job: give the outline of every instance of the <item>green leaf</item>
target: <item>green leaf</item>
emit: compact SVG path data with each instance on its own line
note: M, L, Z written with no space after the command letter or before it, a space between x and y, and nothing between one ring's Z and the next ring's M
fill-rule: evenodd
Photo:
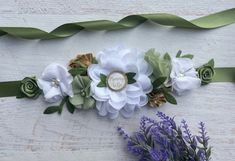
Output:
M128 72L130 73L126 73L126 75L128 80L128 84L132 84L136 82L136 80L134 78L136 74L137 73L132 72Z
M212 60L209 60L207 64L213 68L214 68L214 59L210 59Z
M100 74L100 78L101 80L97 85L97 87L106 87L107 86L106 79L107 81L107 76L103 74Z
M84 102L84 97L83 97L79 94L75 95L73 97L69 97L69 100L72 105L77 106L82 105Z
M129 78L131 79L128 79L128 84L132 84L136 82L137 81L133 78Z
M83 109L90 109L95 107L95 100L93 98L89 97L90 98L85 98L83 106Z
M75 110L76 107L70 103L69 98L67 98L66 101L66 106L69 112L73 114Z
M97 85L97 87L107 87L107 86L106 82L99 82Z
M100 74L100 78L102 82L106 82L107 76L103 74Z
M74 76L84 74L87 70L87 68L83 68L79 67L81 68L73 68L69 70L69 72L74 78Z
M163 57L164 60L171 61L171 58L169 54L167 53L165 53Z
M152 84L153 84L153 88L155 89L159 87L166 81L167 77L160 77L156 79Z
M187 54L180 57L182 58L186 58L193 59L194 56L191 54Z
M168 102L175 105L177 104L177 102L173 95L172 95L169 93L165 91L164 90L164 95L167 101Z
M60 110L60 106L51 106L47 108L44 112L44 114L51 114L59 111Z
M131 72L127 73L126 74L127 78L133 78L136 74L137 73Z
M153 49L149 49L145 54L145 59L150 65L153 69L153 75L155 79L154 80L160 77L165 77L169 78L169 77L171 70L171 59L169 54L167 53L161 58L159 53L158 53Z
M180 58L182 53L182 52L183 51L179 50L176 55L176 58Z

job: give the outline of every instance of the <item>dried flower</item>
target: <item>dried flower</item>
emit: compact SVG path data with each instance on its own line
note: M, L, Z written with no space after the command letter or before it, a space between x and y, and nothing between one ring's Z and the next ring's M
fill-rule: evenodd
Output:
M209 138L206 133L204 123L201 122L199 125L199 136L192 135L185 120L182 120L182 126L177 126L173 118L170 117L161 112L158 112L157 115L160 119L160 121L157 121L144 116L140 122L140 129L137 133L136 131L133 136L129 136L122 128L118 128L119 133L124 136L124 138L127 142L127 147L129 151L140 158L139 161L209 161L211 153L211 147L208 146L208 142Z
M148 96L149 100L149 102L148 102L151 107L158 107L164 104L165 102L166 104L166 99L163 93L159 92L156 92L152 91L149 95L148 93L149 98Z
M77 68L81 67L85 68L84 67L86 68L93 63L94 58L93 57L92 53L86 53L88 54L79 55L78 54L76 58L71 60L69 64L69 67L73 68Z

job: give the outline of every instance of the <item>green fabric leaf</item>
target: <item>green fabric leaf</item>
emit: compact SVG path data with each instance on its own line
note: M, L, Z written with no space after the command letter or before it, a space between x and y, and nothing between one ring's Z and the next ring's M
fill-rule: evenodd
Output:
M136 74L137 73L131 72L127 72L129 73L126 73L127 78L134 78Z
M184 54L186 55L182 55L181 58L186 58L193 59L194 55L190 54Z
M84 102L84 97L83 97L80 95L74 95L74 96L69 98L70 103L75 106L78 106L83 104Z
M127 79L128 80L128 84L132 84L136 82L136 80L134 78L136 74L137 73L130 72L128 73L126 73Z
M44 114L51 114L59 111L60 110L60 106L51 106L47 108L44 112Z
M100 74L100 78L102 82L106 82L107 76L103 74Z
M73 68L69 70L69 73L74 77L78 75L80 75L86 73L87 69L88 68Z
M78 76L74 77L74 79L72 83L73 91L74 94L79 94L87 88L91 87L90 86L91 81L89 77L88 76L84 76L76 75Z
M214 59L210 59L212 60L209 60L207 64L213 68L214 68Z
M90 98L85 98L84 100L83 109L90 109L95 107L95 100L93 98L89 97Z
M159 87L166 81L167 77L160 77L156 79L152 84L154 89L158 88Z
M168 53L167 53L162 57L164 58L161 58L159 53L158 53L153 49L148 50L145 54L145 60L150 64L153 69L153 72L154 80L160 77L165 77L169 78L169 77L171 70L171 59Z
M182 52L183 51L179 50L176 55L176 58L180 58L182 53Z
M172 104L177 105L177 102L173 95L172 95L169 93L165 91L164 90L164 95L167 101L168 102Z
M69 112L73 114L75 110L76 107L70 103L70 101L68 97L66 100L66 106Z
M106 87L107 86L106 79L107 81L107 76L103 74L100 74L100 78L101 80L97 85L97 87Z

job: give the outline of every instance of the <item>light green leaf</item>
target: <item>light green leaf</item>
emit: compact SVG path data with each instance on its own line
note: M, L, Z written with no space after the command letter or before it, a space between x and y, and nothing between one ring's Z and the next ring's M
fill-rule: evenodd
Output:
M70 103L75 106L78 106L83 104L84 102L84 97L80 96L82 95L76 94L78 95L74 95L74 96L69 98Z
M95 107L95 100L93 98L89 97L90 98L85 98L83 106L83 109L90 109Z

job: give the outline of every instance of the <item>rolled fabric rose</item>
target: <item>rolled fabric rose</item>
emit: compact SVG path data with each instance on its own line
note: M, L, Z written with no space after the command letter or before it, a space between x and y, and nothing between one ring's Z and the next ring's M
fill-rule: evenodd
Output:
M201 79L201 84L204 85L210 83L212 81L214 74L215 76L214 65L214 61L212 58L209 62L203 65L197 69L199 78Z
M21 82L21 87L20 89L21 91L26 97L31 98L35 98L39 96L41 92L41 91L36 81L35 77L25 77Z

